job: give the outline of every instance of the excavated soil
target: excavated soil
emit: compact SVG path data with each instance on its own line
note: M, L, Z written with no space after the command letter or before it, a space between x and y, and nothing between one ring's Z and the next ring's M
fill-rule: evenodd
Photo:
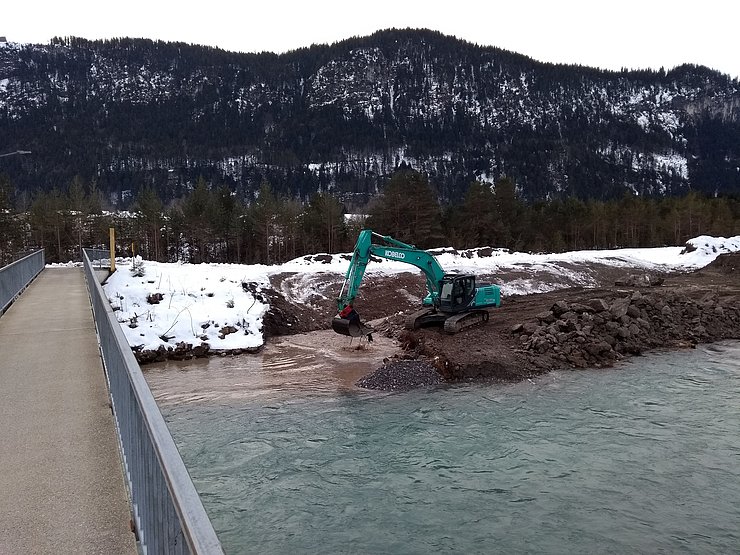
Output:
M657 349L689 348L699 343L740 338L740 253L720 255L712 264L697 272L651 275L598 264L554 268L548 271L527 269L490 276L478 276L483 281L512 284L522 281L540 284L543 289L555 289L540 294L504 296L501 308L491 310L491 320L485 325L451 336L434 327L407 332L403 327L405 315L418 308L426 290L421 274L406 273L388 277L367 276L355 305L365 322L370 322L379 334L396 342L397 347L364 385L380 389L402 389L435 382L427 375L419 381L419 371L433 367L447 381L495 380L500 381L517 381L557 369L610 366L626 357ZM282 274L272 278L273 291L269 293L272 308L265 321L266 336L271 337L327 329L336 310L335 298L341 286L340 278L323 273L307 282L305 276Z

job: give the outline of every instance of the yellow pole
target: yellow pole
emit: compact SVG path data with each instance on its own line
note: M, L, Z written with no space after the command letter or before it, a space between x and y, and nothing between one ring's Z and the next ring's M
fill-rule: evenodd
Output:
M115 232L113 227L109 228L110 238L110 254L111 258L110 265L110 270L112 274L115 270Z

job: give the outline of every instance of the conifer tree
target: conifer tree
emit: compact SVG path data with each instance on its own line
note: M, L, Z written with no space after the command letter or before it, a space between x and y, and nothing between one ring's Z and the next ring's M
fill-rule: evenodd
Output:
M523 205L518 198L514 181L510 178L505 176L497 180L494 189L494 195L493 202L498 219L495 225L494 243L498 246L509 248L514 248L524 231Z
M161 230L163 222L162 203L158 195L152 188L146 186L141 189L137 198L135 206L143 235L140 248L143 256L149 259L157 260L161 260Z
M494 238L494 232L500 219L494 196L491 187L475 180L470 186L465 196L459 215L461 223L462 239L461 247L470 248L491 244Z
M21 228L18 216L13 209L11 201L11 193L12 187L9 178L4 175L0 175L0 268L13 260L13 258L23 250Z
M276 230L277 215L279 211L279 202L270 185L266 180L261 186L257 197L250 207L248 213L253 226L254 235L253 248L251 259L256 262L268 264L275 262L275 258L273 244L277 241Z
M369 227L384 235L390 235L399 240L411 243L422 248L438 246L443 240L441 221L441 212L437 199L437 195L425 176L416 171L404 169L395 172L384 189L382 195L371 208L368 223Z
M238 261L239 241L238 227L244 207L238 201L235 194L223 184L213 194L212 209L210 213L211 220L210 225L213 231L214 239L219 246L219 261L226 262L233 260Z
M311 247L311 252L335 252L340 244L345 231L342 206L334 196L328 193L318 193L312 197L304 213L304 232Z
M197 179L195 187L182 204L182 213L185 227L192 242L191 253L192 261L197 263L209 261L209 250L208 240L210 236L209 219L209 211L211 207L211 193L205 180L202 176Z

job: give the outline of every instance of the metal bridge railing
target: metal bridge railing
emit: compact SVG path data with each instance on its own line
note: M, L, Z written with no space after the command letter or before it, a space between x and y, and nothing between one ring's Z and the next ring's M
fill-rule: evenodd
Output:
M94 269L110 268L111 261L110 256L110 251L107 249L87 248L82 250L87 253L89 259Z
M0 268L0 316L4 313L10 305L17 297L44 268L45 264L44 250L40 249L4 267Z
M163 418L100 284L95 277L91 258L104 259L109 253L93 252L83 249L83 262L114 412L124 467L137 534L144 554L223 554L222 548Z

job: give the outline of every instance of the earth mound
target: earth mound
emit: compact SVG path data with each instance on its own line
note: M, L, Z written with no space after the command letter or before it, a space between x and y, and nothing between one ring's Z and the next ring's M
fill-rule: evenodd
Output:
M740 253L726 253L720 255L711 263L705 267L705 271L715 271L724 274L737 274L740 282Z

